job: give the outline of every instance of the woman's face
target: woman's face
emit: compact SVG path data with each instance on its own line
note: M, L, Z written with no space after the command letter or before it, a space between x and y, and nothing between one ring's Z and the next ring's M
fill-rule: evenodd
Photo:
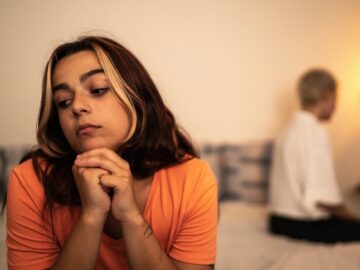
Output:
M95 53L91 51L81 51L60 60L56 65L54 70L52 79L53 91L53 97L58 113L60 125L67 140L77 153L81 153L95 148L104 147L116 150L127 136L130 128L130 121L129 116L124 106L114 93L107 78L106 77Z

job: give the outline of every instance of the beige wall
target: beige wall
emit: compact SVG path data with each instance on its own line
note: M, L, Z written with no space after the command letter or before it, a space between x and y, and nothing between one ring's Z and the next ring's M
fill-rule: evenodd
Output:
M320 66L328 68L335 73L340 83L340 97L337 113L329 128L334 145L336 163L339 176L349 184L360 179L360 94L360 0L324 0L224 1L175 1L157 0L153 1L107 0L98 1L80 0L74 1L0 0L0 82L0 144L31 143L35 141L35 125L40 96L41 74L46 58L56 44L92 29L97 29L110 33L134 52L149 70L159 87L167 103L183 125L197 142L236 142L272 138L277 134L296 106L294 87L297 77L309 67Z

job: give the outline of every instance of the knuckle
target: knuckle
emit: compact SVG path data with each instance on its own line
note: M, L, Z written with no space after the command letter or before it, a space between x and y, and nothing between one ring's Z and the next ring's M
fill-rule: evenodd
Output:
M108 175L108 171L104 169L100 168L97 169L97 174L101 176L104 175Z
M100 147L102 148L99 148L100 155L103 155L107 153L108 151L109 150L105 147Z
M82 175L84 177L89 177L91 175L91 171L90 170L82 169L79 171L80 175Z

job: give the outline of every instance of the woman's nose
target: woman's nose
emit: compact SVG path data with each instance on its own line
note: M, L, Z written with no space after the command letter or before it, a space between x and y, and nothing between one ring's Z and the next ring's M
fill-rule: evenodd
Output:
M77 96L73 99L72 106L72 114L76 116L81 116L79 115L90 113L92 110L90 103L85 96Z

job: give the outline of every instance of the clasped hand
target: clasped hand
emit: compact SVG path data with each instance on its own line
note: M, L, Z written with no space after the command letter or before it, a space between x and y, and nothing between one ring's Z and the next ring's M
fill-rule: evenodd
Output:
M82 210L84 214L92 217L101 216L106 217L110 210L115 219L121 222L125 222L133 218L137 217L141 214L135 200L132 175L130 169L129 164L117 154L111 150L106 148L97 148L78 155L72 168L72 172L79 192L82 204Z

